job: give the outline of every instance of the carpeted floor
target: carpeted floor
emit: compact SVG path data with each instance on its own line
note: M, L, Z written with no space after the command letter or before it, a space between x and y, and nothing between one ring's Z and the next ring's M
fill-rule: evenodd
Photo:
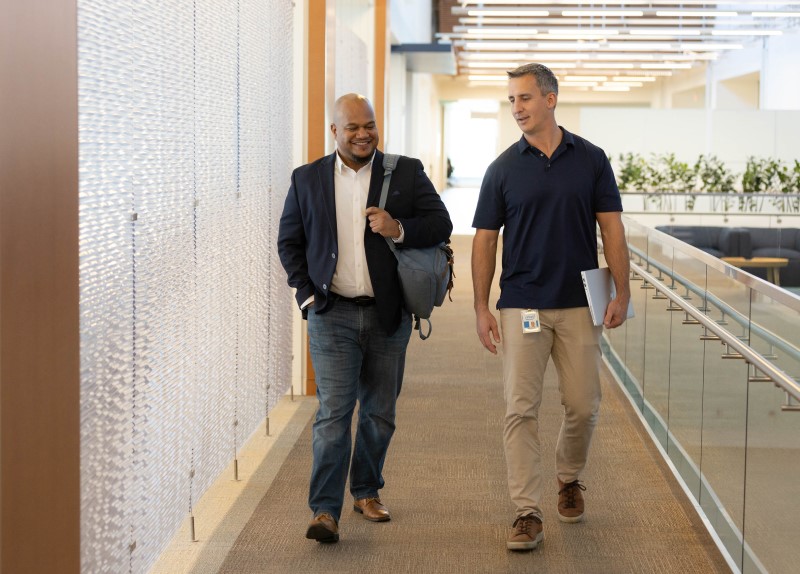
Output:
M507 494L501 427L503 413L501 359L483 350L475 336L469 261L471 237L455 237L457 271L455 300L434 312L432 337L423 343L412 333L404 387L399 402L398 426L385 467L386 488L381 493L394 518L389 523L371 523L351 511L348 494L340 526L341 542L326 546L303 538L311 514L306 504L311 455L309 422L219 570L226 574L301 573L494 573L517 572L566 573L697 573L730 571L612 378L603 373L604 397L588 468L585 474L587 512L583 524L561 524L556 517L556 490L553 465L554 445L562 413L552 370L540 412L545 479L552 487L545 508L545 542L534 552L511 553L504 544L514 513Z

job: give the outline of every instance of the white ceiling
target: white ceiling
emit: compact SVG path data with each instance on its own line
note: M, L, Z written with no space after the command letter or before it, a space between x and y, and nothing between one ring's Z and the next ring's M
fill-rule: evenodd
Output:
M657 2L630 0L623 2L578 2L566 0L464 0L452 10L459 20L452 33L438 33L439 42L452 43L456 53L459 77L477 85L506 84L506 71L526 62L541 62L556 72L562 90L578 92L627 92L645 90L661 78L696 72L726 52L740 50L760 39L781 34L800 25L800 0L783 2L745 1L662 0Z

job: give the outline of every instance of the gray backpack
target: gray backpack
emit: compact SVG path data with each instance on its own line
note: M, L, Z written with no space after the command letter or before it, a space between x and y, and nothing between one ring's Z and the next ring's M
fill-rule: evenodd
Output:
M385 237L387 243L397 259L399 276L404 300L404 307L415 317L415 327L419 332L420 339L425 340L430 336L432 329L430 318L433 308L442 305L447 294L453 289L453 253L448 240L430 248L405 248L398 246L389 238ZM392 154L385 154L383 159L384 179L380 198L379 207L384 209L392 173L400 156ZM428 325L427 334L420 327L420 320L425 320Z

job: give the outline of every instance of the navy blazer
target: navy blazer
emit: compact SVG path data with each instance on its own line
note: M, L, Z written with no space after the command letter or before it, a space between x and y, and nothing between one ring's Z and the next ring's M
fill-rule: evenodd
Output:
M338 256L337 228L334 187L334 173L336 156L335 152L318 160L294 170L280 223L278 238L278 251L281 262L288 275L288 284L296 289L296 299L299 306L313 295L315 312L325 313L332 304L329 292ZM386 211L403 224L405 236L399 247L429 247L446 240L453 229L449 214L418 159L401 156L393 173L385 206ZM395 332L402 318L402 301L396 259L382 236L373 232L366 224L364 242L368 269L375 296L380 325L389 335ZM374 158L366 207L378 206L383 179L383 153L377 150Z

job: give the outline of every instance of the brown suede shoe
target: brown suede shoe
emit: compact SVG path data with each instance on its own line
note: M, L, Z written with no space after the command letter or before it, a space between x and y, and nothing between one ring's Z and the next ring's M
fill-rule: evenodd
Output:
M517 518L513 524L513 529L507 540L507 548L514 551L525 550L533 550L542 542L544 538L542 521L536 516L531 514Z
M392 520L388 510L381 502L380 498L376 497L371 497L369 498L359 499L354 501L354 511L362 514L368 520L375 522L382 522Z
M306 534L306 538L316 540L321 543L331 543L338 542L339 538L338 527L336 520L328 513L323 512L313 518L310 522Z
M565 484L560 480L558 480L559 489L558 510L559 520L566 523L573 523L580 522L583 518L585 504L582 492L587 488L577 480Z

